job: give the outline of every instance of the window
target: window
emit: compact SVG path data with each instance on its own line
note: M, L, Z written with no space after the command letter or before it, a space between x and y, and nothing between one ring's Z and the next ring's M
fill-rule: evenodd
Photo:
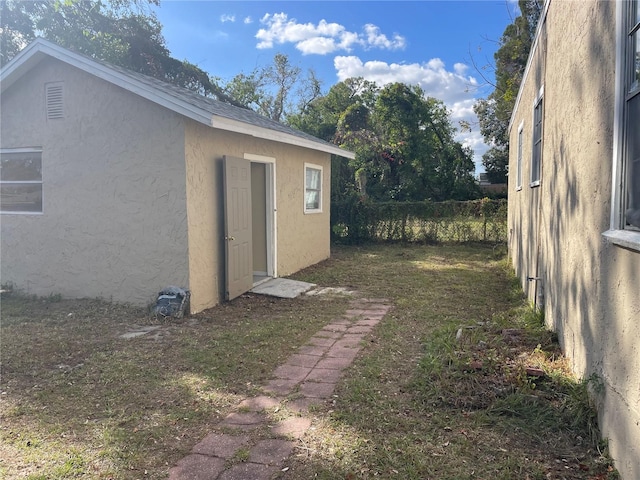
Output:
M0 149L0 213L42 213L42 151L38 149Z
M304 202L304 213L322 213L322 174L323 170L321 166L305 163L305 179Z
M516 173L516 189L521 191L522 187L522 164L523 142L523 130L524 122L521 122L518 128L517 158Z
M624 57L625 86L624 91L625 97L623 128L623 159L624 183L627 197L622 199L626 204L623 209L624 221L624 228L640 231L640 136L637 129L640 124L640 2L634 1L632 2L622 2L627 6L625 31L626 37L624 41L626 53Z
M640 2L636 0L622 2L617 2L617 22L616 26L617 38L616 67L617 76L616 83L614 134L611 216L610 229L603 235L614 243L633 250L640 251L640 136L637 129L640 124Z
M533 128L533 146L531 164L531 179L530 186L533 187L540 185L541 174L542 152L543 126L543 89L541 89L534 105Z

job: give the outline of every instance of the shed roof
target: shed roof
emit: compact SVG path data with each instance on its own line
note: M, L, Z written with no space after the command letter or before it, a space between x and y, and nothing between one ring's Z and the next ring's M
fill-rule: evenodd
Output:
M307 148L348 158L355 158L355 154L330 143L267 118L251 110L237 107L212 98L205 97L185 88L179 87L166 82L82 55L43 39L39 37L25 48L4 67L0 73L0 92L3 92L45 58L51 57L75 67L187 117L214 128L249 135L255 137Z

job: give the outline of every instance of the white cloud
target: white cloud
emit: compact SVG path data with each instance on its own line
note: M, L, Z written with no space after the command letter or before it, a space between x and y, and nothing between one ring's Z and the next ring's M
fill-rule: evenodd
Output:
M300 41L296 46L297 49L301 51L304 55L309 54L318 54L322 55L334 52L339 48L334 39L325 37L317 37L313 38Z
M222 23L231 22L231 23L235 22L236 19L235 15L231 14L224 14L220 16L220 20Z
M252 24L253 22L253 21L252 17L248 16L244 18L243 23L246 24Z
M405 39L398 34L394 34L393 40L389 40L385 35L381 33L379 27L372 24L366 24L364 29L366 36L366 45L370 47L376 47L389 50L395 50L404 48L406 45Z
M337 56L334 60L334 65L336 69L338 78L341 81L351 77L361 77L375 82L379 85L384 85L389 83L398 82L420 86L427 94L443 101L448 105L473 98L473 91L479 84L474 77L462 75L460 66L455 67L455 71L448 71L441 59L435 58L426 63L414 63L410 64L390 63L379 61L369 61L363 63L361 59L355 56Z
M457 63L455 64L454 65L454 71L459 75L465 75L469 67L468 66L468 65L461 63Z
M392 39L381 33L379 27L371 24L365 25L362 33L350 32L342 25L322 20L316 24L310 23L298 23L296 19L289 19L287 14L283 13L276 14L265 14L259 22L265 26L259 29L256 35L258 41L257 48L261 49L272 48L276 44L292 43L303 54L315 54L324 55L338 51L345 51L350 52L356 45L366 49L373 48L392 50L404 48L406 43L404 38L398 34L394 34Z
M477 118L473 110L473 106L476 100L475 95L478 85L477 79L466 74L469 66L457 62L453 67L453 71L447 70L446 66L441 59L435 58L425 63L416 63L408 64L373 61L364 62L357 56L338 56L333 60L339 81L354 77L362 77L381 86L391 83L399 82L411 85L419 85L427 95L443 101L451 113L451 119L454 126L459 127L459 121L467 122L473 127L471 132L459 131L456 139L474 151L474 161L476 165L476 172L481 171L481 156L488 148L485 144L477 126Z

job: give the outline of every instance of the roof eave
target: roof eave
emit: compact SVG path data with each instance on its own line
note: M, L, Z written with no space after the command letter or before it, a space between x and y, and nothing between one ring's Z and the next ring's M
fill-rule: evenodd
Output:
M210 113L155 89L143 83L122 74L106 66L40 38L38 38L18 54L2 71L0 78L0 86L3 91L14 83L38 63L48 56L54 58L158 104L206 125L210 125Z
M328 143L303 138L283 132L241 122L217 115L212 115L210 111L201 108L121 73L91 59L68 50L46 40L38 38L24 49L1 70L0 77L0 86L3 91L15 82L47 56L57 59L153 102L198 122L219 129L250 135L254 137L281 142L337 155L351 159L355 158L355 154Z
M545 3L537 24L534 40L530 50L526 65L512 112L508 126L507 132L510 132L513 126L515 119L516 111L521 99L522 91L530 69L533 59L534 53L537 48L539 38L541 34L542 26L545 21L551 0L545 0Z
M214 128L227 131L249 135L258 138L285 143L291 145L307 148L332 154L351 159L355 159L355 153L331 144L322 142L318 142L275 130L248 124L217 115L212 116L210 125Z

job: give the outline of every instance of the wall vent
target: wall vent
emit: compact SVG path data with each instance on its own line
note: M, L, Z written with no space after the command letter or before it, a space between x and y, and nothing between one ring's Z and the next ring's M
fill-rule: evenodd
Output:
M45 85L46 103L46 115L48 120L60 119L64 118L64 92L62 83L50 83Z

